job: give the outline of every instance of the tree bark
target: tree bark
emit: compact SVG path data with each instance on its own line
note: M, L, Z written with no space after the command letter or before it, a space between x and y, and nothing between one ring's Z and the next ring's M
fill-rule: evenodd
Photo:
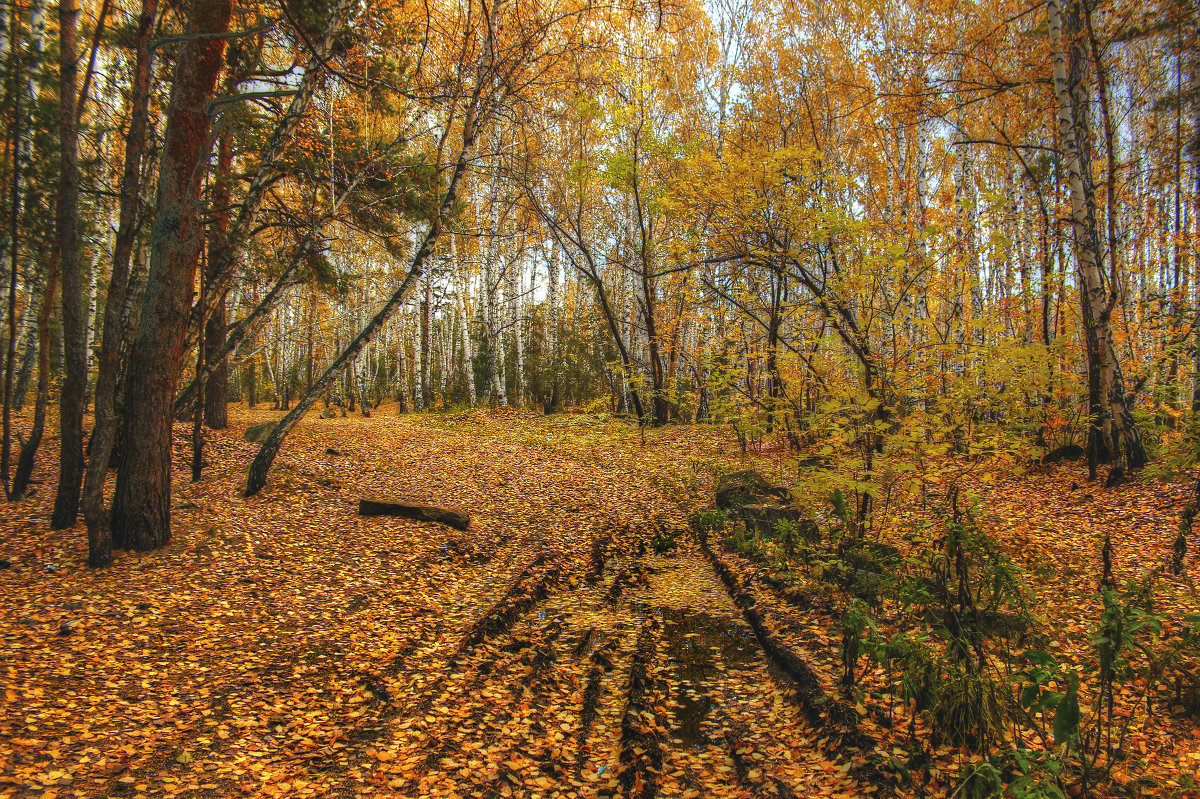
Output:
M165 132L154 227L152 235L150 271L139 329L130 352L124 424L125 435L112 516L114 545L143 551L165 545L170 539L172 404L184 354L191 296L202 243L202 222L199 215L201 182L211 147L209 106L215 91L231 14L231 0L193 0L189 17L190 38L180 46Z
M126 138L123 170L120 187L119 219L105 308L94 398L95 421L89 447L89 460L84 482L82 504L90 542L96 539L99 558L91 566L107 566L108 559L102 558L106 538L111 551L111 536L104 507L103 488L116 437L116 398L123 331L123 319L129 285L131 259L136 231L137 201L141 191L141 169L149 123L149 98L153 53L149 46L154 31L158 0L143 0L138 22L137 49L130 103L130 125Z
M356 0L336 0L330 10L330 17L320 37L311 43L310 57L290 103L276 126L243 199L236 219L230 229L227 247L220 262L212 265L213 278L209 291L192 310L193 321L210 316L218 298L227 288L236 264L240 259L249 240L267 190L281 175L279 161L296 132L307 111L317 84L351 15L360 7ZM198 330L198 325L190 325Z
M431 365L431 352L432 336L431 325L432 303L433 298L431 276L427 271L423 277L423 295L420 301L420 355L419 360L420 378L418 390L418 411L431 408L432 404Z
M55 250L51 255L50 266L37 323L38 345L38 377L34 416L29 440L23 442L13 479L11 496L14 500L23 497L31 478L36 454L44 432L45 411L49 400L50 368L50 320L58 283L58 256Z
M558 320L559 312L559 282L558 245L552 242L550 246L550 254L547 267L548 273L548 290L546 328L547 354L550 365L550 377L551 383L544 404L544 412L548 414L558 412L561 402L561 367L559 353Z
M1054 86L1058 107L1057 112L1067 172L1075 253L1080 279L1089 373L1090 416L1089 435L1089 471L1093 472L1101 443L1130 468L1140 468L1148 461L1140 434L1129 407L1121 366L1113 341L1110 318L1117 299L1117 286L1104 286L1103 256L1098 233L1090 147L1092 137L1088 91L1088 58L1085 48L1083 12L1080 0L1047 0L1050 41L1054 50Z
M53 529L71 528L77 521L84 465L83 456L83 418L87 379L86 322L84 318L79 233L79 190L78 131L76 108L78 61L76 39L79 9L75 0L61 0L59 4L59 31L60 43L59 66L59 105L60 167L56 219L62 286L62 324L64 344L65 375L60 394L60 457L59 480L51 523ZM105 541L89 541L89 560L106 557ZM100 549L93 552L95 543Z
M206 285L211 285L217 278L215 266L223 263L229 244L228 237L230 218L229 210L233 160L232 133L227 128L221 135L218 145L217 172L212 193L213 221L209 228ZM219 362L210 365L207 360L202 361L196 380L203 383L204 420L210 429L225 429L228 425L228 393L229 373L226 359L222 358ZM204 351L209 354L220 352L225 345L227 333L226 291L219 288L217 301L204 325Z
M9 479L12 435L11 424L13 385L17 338L16 317L16 298L18 279L18 237L20 178L20 92L13 92L14 102L10 140L12 151L11 167L10 228L8 232L10 249L10 275L8 291L9 332L5 357L3 411L3 429L0 453L0 477L6 497L11 498ZM7 49L7 21L5 27L5 44Z
M452 233L451 238L451 258L458 281L458 304L461 347L461 353L466 379L469 402L471 407L475 406L477 401L473 357L473 351L470 333L467 298L468 292L468 281L465 268L459 263L457 255L456 238Z

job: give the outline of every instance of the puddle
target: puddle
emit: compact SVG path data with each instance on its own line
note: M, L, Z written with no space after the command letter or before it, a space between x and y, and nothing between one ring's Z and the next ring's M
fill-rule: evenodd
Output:
M728 670L758 662L760 658L752 631L730 620L691 610L662 608L656 611L663 623L668 663L673 668L676 685L674 699L678 706L672 710L672 735L689 748L701 748L713 742L702 724L719 703L710 696L722 672L718 664Z

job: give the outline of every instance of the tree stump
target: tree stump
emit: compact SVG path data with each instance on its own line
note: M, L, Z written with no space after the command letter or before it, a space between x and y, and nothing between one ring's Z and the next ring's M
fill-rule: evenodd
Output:
M394 516L421 521L431 521L444 524L459 530L467 530L470 522L469 515L460 509L436 506L404 498L375 496L377 497L361 497L359 503L359 516Z

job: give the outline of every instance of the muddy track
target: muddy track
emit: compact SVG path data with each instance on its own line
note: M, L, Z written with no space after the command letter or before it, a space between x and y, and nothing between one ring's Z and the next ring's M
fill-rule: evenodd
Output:
M775 631L766 605L759 600L751 586L740 580L722 556L711 546L706 532L696 528L695 535L702 550L754 632L764 652L776 667L793 680L797 689L796 700L801 705L810 724L826 733L824 751L832 752L847 748L868 754L874 751L877 742L860 729L858 713L844 700L837 697L825 686L802 654L783 641ZM852 772L859 780L886 790L891 783L888 777L874 762L864 760L853 765ZM789 605L800 604L795 596L768 584L768 589L776 593Z
M679 554L631 556L640 549L636 531L616 532L622 543L606 566L596 571L588 557L555 568L527 569L466 635L448 664L455 674L432 682L409 711L392 715L391 742L408 755L408 766L385 784L398 795L432 796L452 793L470 781L485 796L511 796L570 787L583 796L799 796L819 785L825 790L859 796L859 791L816 742L816 732L799 712L789 679L758 644L753 630L741 620L713 571L685 535Z
M848 775L855 764L837 756L824 722L814 724L807 715L801 667L736 607L737 591L724 584L681 517L667 510L664 516L633 525L610 518L594 526L590 541L576 545L573 559L539 557L519 573L503 596L469 627L445 662L452 672L425 683L417 701L391 716L385 734L376 739L383 762L376 774L394 795L435 796L477 792L483 796L555 795L557 791L600 797L865 795L875 790ZM648 552L648 542L668 529L679 541L676 551L661 556Z

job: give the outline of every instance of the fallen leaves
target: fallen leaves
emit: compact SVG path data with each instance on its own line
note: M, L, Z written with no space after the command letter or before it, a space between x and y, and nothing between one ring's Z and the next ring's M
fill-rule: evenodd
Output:
M50 492L0 509L7 569L0 570L0 614L7 660L0 664L0 794L87 796L121 792L159 796L206 795L317 796L340 792L387 796L600 796L642 791L681 796L765 796L782 784L797 795L862 796L873 788L851 778L863 762L836 755L837 738L810 724L797 704L795 682L781 677L722 583L688 537L685 515L646 473L663 468L663 481L705 495L701 464L733 456L710 429L651 431L646 451L622 425L623 438L553 419L472 412L471 421L439 419L438 425L478 431L439 430L378 408L373 419L311 420L296 430L267 489L249 502L239 495L252 448L237 431L271 414L232 409L234 429L211 436L203 481L176 480L173 541L158 553L119 553L113 568L95 573L84 568L83 530L48 531ZM1048 553L1083 575L1102 526L1135 531L1117 540L1117 573L1134 575L1140 552L1160 552L1170 533L1171 498L1132 486L1098 494L1078 517L1052 518L1070 497L1065 478L1028 476L994 486L988 500L1002 532L1029 554ZM821 685L836 682L838 639L819 610L799 608L748 565L730 561L781 646L800 653ZM357 516L357 497L377 492L460 506L473 517L466 533L426 522ZM1196 768L1190 729L1169 719L1160 728L1131 729L1129 748L1164 775ZM1047 619L1080 630L1089 612L1047 598L1073 575L1037 587ZM667 531L680 534L678 549L658 556L646 546ZM537 424L553 426L556 446L529 447L523 439L544 436ZM865 731L887 737L874 716L858 708ZM630 703L634 670L644 678L640 703ZM181 442L175 467L185 474L187 447ZM1131 765L1120 772L1133 782L1144 775ZM1051 503L1032 501L1049 483Z

